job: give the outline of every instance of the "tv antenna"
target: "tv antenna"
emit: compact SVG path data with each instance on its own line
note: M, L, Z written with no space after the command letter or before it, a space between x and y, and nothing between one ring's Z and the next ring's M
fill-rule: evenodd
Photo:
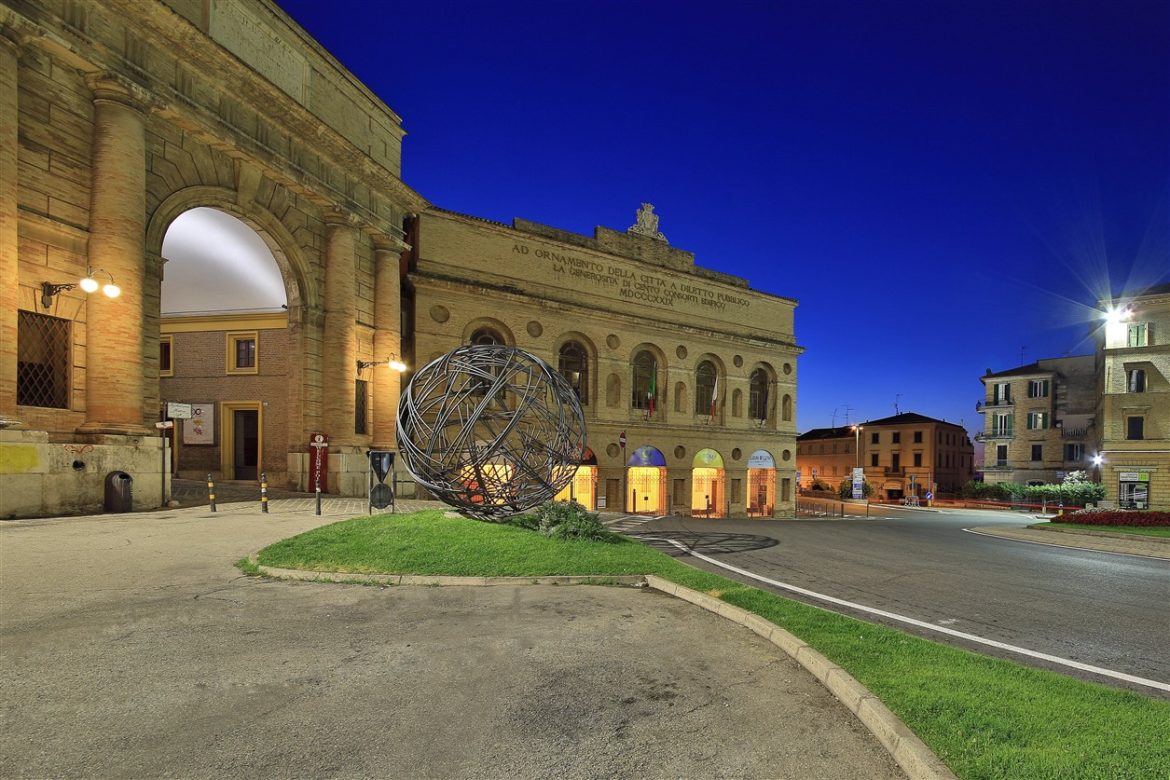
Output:
M847 428L850 424L850 414L852 407L846 404L845 409L845 425Z
M902 393L898 393L895 397L895 411L896 415L900 413L899 404L899 400Z

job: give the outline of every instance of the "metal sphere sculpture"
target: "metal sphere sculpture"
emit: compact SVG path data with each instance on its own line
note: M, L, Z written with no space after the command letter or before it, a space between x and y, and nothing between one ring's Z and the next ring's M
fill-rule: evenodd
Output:
M541 359L517 348L500 345L461 346L419 369L401 394L397 418L397 441L402 463L420 485L463 514L483 520L499 520L549 501L572 480L585 448L585 422L578 397L565 378Z

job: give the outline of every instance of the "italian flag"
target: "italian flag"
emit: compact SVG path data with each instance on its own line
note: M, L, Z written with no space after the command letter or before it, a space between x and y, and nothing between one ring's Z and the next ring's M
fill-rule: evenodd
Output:
M649 415L653 417L655 410L656 386L656 364L652 370L647 393L648 407Z

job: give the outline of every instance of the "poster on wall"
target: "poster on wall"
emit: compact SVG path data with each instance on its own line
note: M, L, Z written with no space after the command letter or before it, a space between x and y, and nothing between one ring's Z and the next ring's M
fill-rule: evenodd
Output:
M183 421L183 444L188 445L214 445L214 402L192 404L192 417Z

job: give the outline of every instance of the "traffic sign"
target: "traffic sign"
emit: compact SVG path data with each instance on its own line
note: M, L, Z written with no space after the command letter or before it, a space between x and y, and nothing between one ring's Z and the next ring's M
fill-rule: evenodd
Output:
M619 435L619 444L622 449L626 448L627 441L626 432L622 431Z

